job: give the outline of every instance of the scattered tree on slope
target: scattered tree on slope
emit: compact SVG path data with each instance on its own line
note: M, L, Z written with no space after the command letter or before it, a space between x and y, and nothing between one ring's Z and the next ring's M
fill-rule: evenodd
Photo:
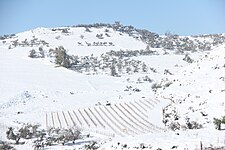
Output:
M55 49L55 63L58 65L62 66L66 68L70 68L71 66L70 57L67 53L67 52L64 48L63 46L59 46L59 47Z

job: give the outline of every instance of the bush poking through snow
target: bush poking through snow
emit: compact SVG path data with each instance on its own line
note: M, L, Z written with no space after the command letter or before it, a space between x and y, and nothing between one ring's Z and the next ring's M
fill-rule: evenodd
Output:
M195 121L190 121L190 118L186 118L186 124L188 129L199 129L203 128L203 126Z
M157 83L154 83L154 85L153 83L151 87L153 91L155 91L159 88L162 88L162 85Z
M29 57L33 58L37 58L37 55L35 50L33 49L31 50L30 51Z
M177 122L171 122L169 126L169 129L174 130L172 131L180 130L180 126L181 127L179 123Z
M38 52L34 50L35 49L30 50L30 54L28 56L32 58L44 58L45 56L45 55L44 51L42 47L39 47L39 51Z
M86 150L95 150L100 148L100 146L96 143L98 142L94 141L90 143L85 145L84 148Z
M189 63L192 63L194 60L190 58L190 57L187 53L183 59L185 61Z
M87 32L91 32L91 30L87 27L85 27L85 31Z

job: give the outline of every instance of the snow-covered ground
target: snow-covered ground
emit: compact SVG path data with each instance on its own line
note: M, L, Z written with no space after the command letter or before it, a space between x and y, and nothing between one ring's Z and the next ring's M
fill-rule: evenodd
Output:
M214 129L213 118L220 118L225 115L224 111L225 83L225 44L217 47L210 51L202 52L189 53L189 55L195 62L189 63L183 60L186 55L177 54L173 51L168 51L166 55L164 50L160 48L151 49L157 51L158 55L140 56L132 57L132 59L144 62L150 68L156 71L141 72L133 74L124 74L119 77L110 76L106 74L90 75L80 73L61 67L56 66L49 57L41 58L32 58L28 57L30 49L38 49L38 47L24 46L26 47L19 46L8 49L11 42L17 40L20 42L25 40L29 41L35 38L46 41L49 46L42 46L45 52L61 45L68 50L68 54L83 56L91 55L98 56L112 50L116 51L123 50L136 50L145 49L147 45L141 41L132 37L127 34L109 29L106 35L105 28L90 28L91 32L86 32L84 27L69 28L69 33L62 33L60 29L55 31L45 28L39 28L21 33L17 34L15 38L7 39L4 42L0 40L0 140L7 140L5 132L9 126L18 127L23 123L41 124L41 128L45 129L51 127L68 128L75 125L79 127L85 132L90 132L92 136L86 139L76 141L80 144L69 144L65 146L56 145L47 147L50 149L73 149L81 147L89 142L94 140L102 144L101 148L110 149L135 148L141 144L155 149L159 148L164 149L169 149L173 148L182 149L200 149L200 141L205 147L214 146L225 146L224 131L218 131ZM176 121L181 125L185 125L185 118L195 121L203 125L203 129L179 131L174 132L165 127L162 121L164 108L167 113L175 109L180 119ZM26 141L25 145L20 145L14 146L18 149L32 149L32 141ZM153 91L152 86L154 83L161 84L163 87ZM151 78L152 82L142 81L142 79L147 76ZM102 38L95 37L98 34L102 34ZM168 87L163 85L170 83ZM170 123L175 120L169 120Z

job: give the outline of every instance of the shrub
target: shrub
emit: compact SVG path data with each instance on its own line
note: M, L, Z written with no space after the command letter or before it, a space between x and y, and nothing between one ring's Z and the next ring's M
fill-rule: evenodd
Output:
M105 32L109 32L109 29L105 29Z
M182 59L185 61L189 63L192 63L194 60L190 58L190 56L186 54L184 58Z
M32 58L37 58L37 55L35 50L33 48L31 51L30 49L30 54L28 56Z
M200 124L194 121L192 121L191 124L192 128L190 129L200 129L204 127Z
M80 35L80 38L83 39L84 39L84 35Z
M12 47L13 46L9 45L8 49L12 49Z
M43 47L39 47L40 58L44 58L45 56L44 52Z
M151 83L153 81L150 77L146 76L144 78L143 76L143 81L147 81Z
M87 27L85 27L85 31L87 32L91 32L91 30Z
M171 82L167 82L166 84L165 82L164 89L168 87L173 83Z
M169 124L169 129L174 130L172 131L179 130L181 126L180 125L178 122L171 122L170 126Z
M62 33L69 33L67 28L63 29L62 28Z
M62 37L60 35L59 35L54 38L58 40Z
M39 47L39 51L37 53L34 49L30 50L30 54L28 56L32 58L44 58L45 56L45 55L44 51L42 47Z
M199 129L203 128L203 126L195 121L191 121L190 123L190 118L186 118L186 124L188 129Z
M109 37L111 36L107 33L104 34L108 37Z
M162 88L162 85L157 83L153 83L155 84L152 84L151 88L154 90L159 89L157 88Z
M164 72L165 75L170 74L168 75L172 75L172 73L167 69L165 69Z
M146 64L144 62L142 65L142 72L146 73L147 71L148 73L148 68Z
M99 39L104 39L103 34L98 34L95 36Z
M84 149L89 150L95 150L100 148L100 146L96 143L98 142L94 141L90 143L85 145L84 148Z
M153 73L157 73L157 70L154 68L150 67L150 69Z

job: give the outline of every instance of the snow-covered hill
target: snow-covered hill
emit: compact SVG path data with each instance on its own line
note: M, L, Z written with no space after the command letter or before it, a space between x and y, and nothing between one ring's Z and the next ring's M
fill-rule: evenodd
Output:
M75 125L83 131L91 133L91 138L82 140L84 144L60 146L49 146L48 149L72 149L84 146L89 141L96 140L100 143L102 148L110 149L140 147L140 144L156 149L158 148L169 149L174 146L178 149L188 148L193 149L199 147L199 141L203 142L205 145L224 146L223 131L214 130L213 118L220 118L224 116L225 78L225 53L224 34L213 35L191 36L186 37L174 35L161 36L145 30L136 29L129 26L103 24L99 26L83 25L73 27L47 28L39 28L9 36L1 36L0 42L0 140L7 140L5 132L9 126L16 128L25 123L40 124L42 129L53 128L69 128ZM56 48L60 49L61 45L65 50L69 63L65 68L62 64L56 64ZM31 140L25 140L26 144L14 147L20 149L31 149L32 145ZM194 122L200 129L189 130L189 124ZM209 129L212 136L205 136ZM178 129L175 133L172 129ZM32 49L34 53L31 55Z

